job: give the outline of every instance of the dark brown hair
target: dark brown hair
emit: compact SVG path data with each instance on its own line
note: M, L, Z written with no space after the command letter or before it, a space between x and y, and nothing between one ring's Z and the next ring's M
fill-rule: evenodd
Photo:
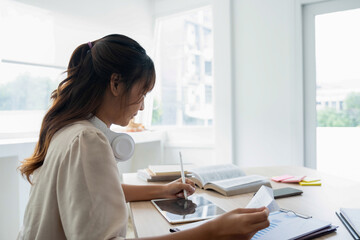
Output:
M102 102L105 91L109 85L110 81L111 75L115 73L121 75L121 82L124 87L123 93L124 105L126 107L129 94L133 86L138 83L142 84L143 95L152 89L155 83L155 71L153 62L146 52L137 42L130 38L123 35L113 34L89 43L85 43L77 47L73 53L69 62L67 72L67 78L60 83L57 89L53 91L52 96L53 103L44 118L41 127L38 141L32 156L24 160L19 168L23 177L24 175L31 184L30 176L35 170L43 165L51 139L57 131L67 125L77 121L87 119L98 110Z

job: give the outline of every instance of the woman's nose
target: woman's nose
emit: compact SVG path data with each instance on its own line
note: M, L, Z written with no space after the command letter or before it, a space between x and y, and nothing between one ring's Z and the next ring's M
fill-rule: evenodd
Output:
M138 110L143 111L145 107L144 104L144 100L142 100L140 107L140 109Z

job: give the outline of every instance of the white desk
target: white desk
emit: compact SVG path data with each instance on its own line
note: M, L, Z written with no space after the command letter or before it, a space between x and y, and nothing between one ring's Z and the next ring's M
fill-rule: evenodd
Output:
M274 189L285 187L292 187L300 189L304 192L301 196L296 196L277 200L280 207L292 210L321 219L330 221L335 225L339 226L336 233L329 234L318 239L352 239L349 233L334 213L341 207L356 208L360 208L360 183L343 179L336 178L332 176L320 173L314 170L302 167L262 167L260 168L252 168L244 169L247 174L257 174L270 177L286 174L297 175L305 175L313 177L320 177L322 181L322 186L301 186L298 184L288 184L271 182ZM168 223L149 201L143 201L139 202L130 202L130 212L134 226L135 235L138 237L145 237L168 234L170 227L175 226ZM226 197L212 191L205 191L197 188L196 193L204 196L227 211L241 207L245 207L252 197L253 193L238 195L236 196ZM141 180L137 177L136 173L123 174L124 183L129 184L152 184Z

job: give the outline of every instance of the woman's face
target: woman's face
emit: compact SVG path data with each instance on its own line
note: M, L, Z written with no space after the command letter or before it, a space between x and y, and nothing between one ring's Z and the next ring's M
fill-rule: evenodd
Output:
M141 111L144 110L144 81L139 80L139 83L135 84L127 95L125 100L123 85L119 81L119 77L114 73L111 78L109 86L106 91L101 105L95 114L101 120L109 127L113 124L123 126L127 126L131 119L136 116L139 110ZM127 101L125 106L124 101Z
M143 95L143 86L141 82L141 80L139 84L134 85L130 92L127 103L129 104L125 107L125 111L121 111L121 109L120 108L117 112L116 122L113 123L123 126L126 126L132 118L136 116L139 110L141 111L144 110L144 101L145 95ZM120 101L117 105L121 108L122 103L121 105Z

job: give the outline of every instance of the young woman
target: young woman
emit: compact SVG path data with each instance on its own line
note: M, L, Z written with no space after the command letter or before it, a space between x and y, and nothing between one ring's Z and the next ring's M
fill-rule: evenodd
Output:
M112 124L126 126L139 110L144 110L144 97L155 85L155 72L153 63L142 47L135 41L123 35L108 35L98 40L80 45L73 53L68 66L67 77L52 94L53 103L43 120L38 143L32 156L24 161L20 167L20 171L32 185L29 202L26 209L23 228L19 234L18 239L88 239L125 239L128 217L126 202L162 198L172 198L183 197L183 189L191 195L195 190L194 183L187 179L185 185L179 180L163 185L139 186L121 184L113 152L109 142L103 132L94 126L90 120L95 117L108 127ZM265 207L258 209L236 209L194 229L149 239L249 239L259 230L268 226L268 211Z

